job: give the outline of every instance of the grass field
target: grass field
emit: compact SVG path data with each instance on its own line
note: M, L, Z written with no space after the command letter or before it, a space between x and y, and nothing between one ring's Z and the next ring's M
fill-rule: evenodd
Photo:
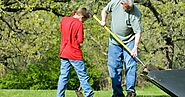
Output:
M0 97L55 97L56 93L56 90L21 90L9 89L11 90L5 89L0 89ZM154 86L150 87L148 87L143 89L137 88L137 97L170 97L170 96L158 88ZM95 93L94 97L111 97L112 93L111 90L109 91L94 91ZM74 90L67 90L66 93L66 97L77 97ZM125 91L124 93L126 94Z

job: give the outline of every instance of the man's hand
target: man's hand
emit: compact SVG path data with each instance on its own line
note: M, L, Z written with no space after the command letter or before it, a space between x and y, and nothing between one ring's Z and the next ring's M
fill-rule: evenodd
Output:
M100 22L101 26L105 26L106 22L104 21L102 21Z
M136 57L137 57L137 47L134 47L131 52L131 56Z

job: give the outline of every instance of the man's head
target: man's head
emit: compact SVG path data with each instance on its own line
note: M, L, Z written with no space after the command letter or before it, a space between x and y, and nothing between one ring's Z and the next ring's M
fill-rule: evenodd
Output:
M128 11L132 9L133 5L133 0L121 0L121 4L122 4L124 10Z
M80 8L76 11L76 15L77 15L82 19L80 20L84 22L86 19L90 18L90 14L87 10L86 8Z

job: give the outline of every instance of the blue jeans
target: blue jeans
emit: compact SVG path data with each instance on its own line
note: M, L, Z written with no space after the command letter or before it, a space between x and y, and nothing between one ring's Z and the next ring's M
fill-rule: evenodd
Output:
M88 82L89 78L89 75L88 77L86 71L85 67L84 60L73 60L65 59L61 59L60 75L59 78L57 92L57 97L65 97L65 89L67 85L69 77L69 73L71 65L73 66L77 74L80 81L81 86L84 91L85 97L93 97L93 93L94 94L90 85Z
M109 41L108 56L108 66L109 74L111 78L112 82L113 95L116 96L120 94L123 94L123 90L121 84L122 86L122 78L123 64L125 68L126 87L126 91L128 92L133 91L131 92L135 92L136 75L136 60L124 49L122 45L115 45L110 42ZM126 44L128 48L130 48L132 50L134 46L134 41L132 41Z

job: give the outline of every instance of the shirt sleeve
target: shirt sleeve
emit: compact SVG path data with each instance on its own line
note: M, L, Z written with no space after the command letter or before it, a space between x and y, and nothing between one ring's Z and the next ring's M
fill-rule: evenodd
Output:
M132 21L132 26L134 33L138 33L142 32L142 17L140 12L139 14L137 14L134 18L133 23Z
M83 28L84 30L83 25L82 23L79 27L79 28L77 36L77 40L79 44L82 43L83 43L84 37L84 32Z
M104 7L104 9L107 13L111 13L112 11L113 4L112 0L105 6L107 7Z

